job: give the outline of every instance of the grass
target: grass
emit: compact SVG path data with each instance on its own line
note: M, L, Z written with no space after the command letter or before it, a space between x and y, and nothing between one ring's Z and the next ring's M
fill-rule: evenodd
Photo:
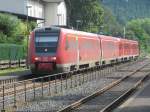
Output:
M3 70L0 70L0 76L6 76L11 73L15 72L19 72L27 70L29 70L25 68L21 68L17 67L19 68L11 68Z

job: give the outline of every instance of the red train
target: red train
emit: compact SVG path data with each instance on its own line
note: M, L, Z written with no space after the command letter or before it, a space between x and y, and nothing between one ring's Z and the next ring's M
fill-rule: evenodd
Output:
M137 41L135 41L107 36L84 32L68 29L56 27L47 27L43 28L35 29L31 34L29 44L29 57L29 62L31 69L33 73L38 72L43 73L62 72L63 72L80 69L80 68L91 67L110 64L133 59L137 58L139 55L139 46Z

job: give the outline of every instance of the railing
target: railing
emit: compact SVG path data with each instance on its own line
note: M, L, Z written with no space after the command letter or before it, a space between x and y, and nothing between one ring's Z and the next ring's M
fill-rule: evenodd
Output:
M18 106L18 102L19 100L19 105L21 104L29 101L34 100L37 98L45 96L54 96L63 93L64 91L65 90L79 86L87 82L95 79L95 80L100 78L100 76L105 75L117 69L118 68L110 66L104 69L100 67L99 67L84 69L77 71L69 72L65 73L61 73L47 76L36 78L31 79L13 83L11 84L4 84L0 86L0 104L1 110L6 110L10 107L12 107L12 106L16 108Z
M22 60L18 59L20 60L0 60L0 70L8 69L9 68L21 67L25 67L26 65L26 60Z
M113 66L108 66L104 68L100 66L99 66L92 68L81 69L81 70L64 73L62 73L36 78L31 79L17 82L10 84L2 84L0 87L0 110L8 110L10 109L8 108L13 106L15 108L20 105L24 104L27 102L38 99L39 97L48 96L55 96L59 94L62 94L65 90L79 86L92 80L99 80L99 78L103 77L109 73L110 73L113 71L115 71L121 67L123 65L115 65ZM127 64L122 64L125 65Z

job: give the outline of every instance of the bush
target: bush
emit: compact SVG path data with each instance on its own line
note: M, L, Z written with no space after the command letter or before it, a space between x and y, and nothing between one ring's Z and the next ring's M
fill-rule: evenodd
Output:
M141 48L146 51L149 52L150 52L150 47L149 49L150 43L150 19L148 18L144 18L146 19L139 19L133 20L128 22L126 30L127 34L126 32L127 35L126 36L131 39L139 40Z
M7 14L1 14L0 12L0 26L1 38L4 38L2 40L3 42L7 41L9 43L13 42L13 38L17 36L19 33L18 32L19 30L18 29L21 22L18 18L17 20L17 17Z
M0 43L9 43L18 44L22 44L22 41L23 43L25 37L30 34L28 33L35 28L36 26L36 22L34 21L29 21L29 32L28 32L27 27L27 23L22 21L15 16L8 14L4 14L0 13Z
M10 60L24 59L27 54L27 38L29 34L29 32L35 28L37 24L36 23L35 21L29 21L28 26L29 24L29 31L28 33L27 27L27 23L23 21L22 21L15 16L8 14L0 13L0 60L7 60L12 59Z
M7 36L2 32L0 32L0 43L5 43L7 40Z

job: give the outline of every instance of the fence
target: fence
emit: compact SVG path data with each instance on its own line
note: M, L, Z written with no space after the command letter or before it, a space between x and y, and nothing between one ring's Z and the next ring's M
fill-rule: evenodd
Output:
M0 44L0 60L14 60L25 59L25 50L23 46L22 45L8 44Z
M6 60L0 61L0 70L2 70L10 68L22 67L26 67L26 60L24 59L25 60L21 59L23 60L17 59L19 60Z
M14 107L14 109L18 107L17 106L24 104L27 102L34 100L37 98L47 96L54 96L63 93L65 89L66 90L70 88L74 88L92 80L98 80L102 77L113 71L116 71L120 66L117 65L113 66L109 66L104 69L104 68L99 66L97 67L79 70L80 71L74 71L66 73L61 73L47 76L36 78L31 79L13 83L11 84L2 84L0 87L0 106L2 111L5 110L9 110L9 107ZM10 97L10 98L8 97L9 95Z
M125 66L134 64L136 62L132 61L134 62L125 63L122 65L116 65L110 66L112 65L105 67L99 66L92 68L80 69L82 70L68 72L66 73L62 73L35 78L27 80L16 82L9 84L4 84L0 85L0 109L1 111L6 110L11 110L13 105L14 108L12 109L16 109L17 107L18 106L37 99L41 97L48 96L55 96L61 94L68 89L78 87L76 86L80 86L85 83L89 82L93 80L98 80L103 77L107 76L108 74L117 70Z
M26 55L24 47L22 45L10 44L0 44L0 69L5 69L15 67L19 67L23 66L21 67L25 66L25 62L24 58L25 60L25 55Z

